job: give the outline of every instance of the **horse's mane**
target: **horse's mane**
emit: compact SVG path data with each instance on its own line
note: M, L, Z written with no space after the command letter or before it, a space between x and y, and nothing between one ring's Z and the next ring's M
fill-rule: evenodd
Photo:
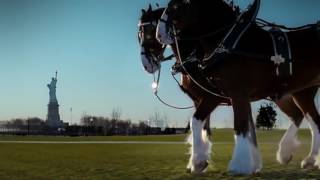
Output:
M234 8L234 4L229 2L227 2L224 0L188 0L190 4L194 8L199 10L197 16L197 22L194 26L190 26L186 32L187 34L191 33L195 31L195 30L200 32L197 32L201 34L209 33L208 30L213 31L234 22L239 14L237 8Z
M142 14L140 18L140 21L144 22L148 21L152 21L160 19L161 16L165 8L162 8L152 9L151 5L149 5L148 9L142 9Z
M233 0L224 0L235 12L236 14L240 15L240 7L237 5L235 5Z
M238 14L237 9L233 2L234 1L227 2L224 0L191 0L194 5L195 5L202 9L204 13L208 13L216 15L220 17L224 17L227 15L233 16L237 16Z

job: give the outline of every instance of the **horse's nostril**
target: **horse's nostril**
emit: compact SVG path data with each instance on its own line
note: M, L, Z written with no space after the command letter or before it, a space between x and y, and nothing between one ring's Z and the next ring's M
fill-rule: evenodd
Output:
M145 66L144 67L147 71L147 66Z

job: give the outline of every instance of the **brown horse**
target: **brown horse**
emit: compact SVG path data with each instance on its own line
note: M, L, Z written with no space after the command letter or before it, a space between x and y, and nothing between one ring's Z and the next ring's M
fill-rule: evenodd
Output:
M296 133L303 117L307 117L312 133L312 146L310 154L300 163L303 168L310 166L320 166L320 162L316 161L316 157L319 153L320 141L320 116L315 106L314 99L317 89L320 84L320 64L319 60L320 42L316 25L305 26L302 30L292 31L285 34L290 44L292 58L296 63L291 67L293 74L285 79L281 79L277 76L275 63L281 63L282 57L276 56L276 60L269 57L275 57L272 40L270 33L261 28L250 19L239 19L236 11L222 0L211 1L207 0L202 1L192 0L171 0L163 14L157 29L157 38L161 43L176 46L176 51L179 56L178 61L189 62L184 58L190 56L198 60L198 64L204 66L199 71L204 82L211 84L216 84L231 101L234 112L235 148L232 159L229 164L229 171L238 174L251 174L261 170L261 160L257 145L253 128L250 102L268 97L282 97L288 101L277 102L281 109L289 115L293 122L280 142L277 157L278 161L282 163L289 162L293 152L297 146ZM191 161L191 170L197 172L197 167L207 161L206 151L200 148L205 144L201 134L204 118L217 106L212 104L213 98L206 101L207 93L197 108L191 123L193 138ZM248 21L248 25L238 35L235 41L230 41L230 37L234 36L234 31L241 23ZM192 44L194 48L193 55L184 54L183 47ZM256 0L253 7L257 7L261 1ZM194 71L188 74L193 77L197 75Z
M142 10L142 16L139 25L139 40L142 47L142 62L147 72L152 73L156 71L156 68L151 67L159 67L160 62L164 58L163 55L164 47L159 44L154 37L155 27L160 16L164 9L158 9L154 11L150 8L147 10ZM295 104L291 95L287 96L284 96L281 100L277 101L278 106L296 123L291 125L287 132L283 137L281 142L279 145L278 155L277 159L283 163L287 163L291 160L292 154L298 145L295 135L300 124L303 118L303 115L300 110ZM221 103L229 103L229 100L215 96L207 92L198 86L188 75L182 74L182 85L184 90L196 104L196 111L195 116L199 116L201 114L209 114L213 110ZM200 172L205 169L207 163L201 162L197 162L196 156L192 154L188 167L194 172ZM310 155L310 157L312 156L310 163L306 160L304 161L303 166L314 164L314 149ZM206 160L205 162L209 159L210 149L203 149L202 154ZM313 96L305 97L309 102L313 101L313 97L316 91L316 88L314 88ZM206 140L202 140L203 144L208 144ZM203 109L204 106L209 106L209 109ZM174 51L176 52L175 46L172 46ZM178 59L177 59L178 63L182 62ZM199 104L203 104L200 107ZM208 148L210 146L204 146Z

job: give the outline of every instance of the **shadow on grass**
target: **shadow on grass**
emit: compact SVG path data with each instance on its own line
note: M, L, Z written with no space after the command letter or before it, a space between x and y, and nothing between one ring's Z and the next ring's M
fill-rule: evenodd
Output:
M309 179L307 180L314 179L319 179L320 177L320 170L315 169L313 170L307 170L299 169L295 170L291 169L284 169L280 171L269 171L263 172L257 176L260 179L271 179L269 178L276 179Z
M302 179L315 180L320 178L320 170L297 170L295 171L291 169L287 169L289 170L268 171L264 171L260 173L253 175L244 176L236 175L232 175L227 172L223 171L212 171L202 174L197 174L181 173L181 174L174 177L169 178L175 180L198 180L217 179L241 179L245 180L246 179L250 180L255 179L259 180L266 179L288 179L292 180L297 179L301 180Z

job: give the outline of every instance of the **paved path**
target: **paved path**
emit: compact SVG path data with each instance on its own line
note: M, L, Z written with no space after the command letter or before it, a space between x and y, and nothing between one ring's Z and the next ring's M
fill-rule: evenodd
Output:
M185 142L174 142L156 141L0 141L0 143L21 144L185 144Z
M0 141L0 144L155 144L174 145L179 145L186 144L186 142L179 142L161 141ZM227 142L213 142L213 144L233 144L233 142L229 142L225 141ZM258 144L276 144L279 142L262 142Z

